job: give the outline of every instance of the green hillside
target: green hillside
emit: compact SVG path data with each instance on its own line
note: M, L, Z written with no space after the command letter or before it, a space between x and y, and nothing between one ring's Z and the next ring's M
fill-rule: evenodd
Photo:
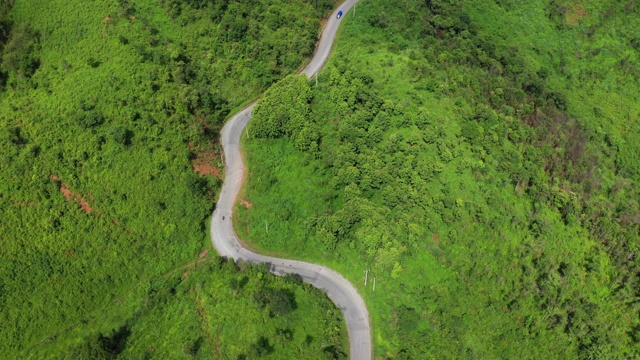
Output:
M321 293L250 269L244 276L215 266L164 277L201 258L216 264L206 228L221 182L222 163L217 145L219 128L229 113L254 99L273 82L294 71L312 54L322 19L334 5L332 1L287 1L115 0L85 1L1 0L0 5L0 240L0 358L68 358L75 352L77 358L125 357L129 358L236 357L244 354L252 359L256 352L273 358L314 357L321 352L338 357L346 348L340 315ZM270 310L269 300L298 307L284 312Z
M331 59L316 82L292 77L272 87L256 108L245 141L250 173L242 203L236 211L236 229L252 246L326 264L347 275L365 297L373 321L375 353L384 358L563 359L618 359L640 357L640 268L638 264L640 210L638 188L640 184L640 7L635 1L503 0L475 2L365 0L346 16ZM365 269L370 269L365 287Z
M348 339L342 315L322 292L293 277L280 278L269 274L267 268L241 263L237 266L218 257L205 257L196 262L176 269L156 278L140 282L128 292L122 294L76 323L71 324L58 333L50 335L23 352L28 358L85 359L138 359L142 358L173 359L213 358L244 359L264 358L269 359L309 358L320 359L345 359Z

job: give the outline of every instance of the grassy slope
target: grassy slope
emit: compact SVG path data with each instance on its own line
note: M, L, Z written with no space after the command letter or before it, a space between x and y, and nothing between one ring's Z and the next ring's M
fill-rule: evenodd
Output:
M325 263L346 274L360 289L371 310L378 355L403 356L506 358L578 357L633 354L638 321L632 262L638 243L636 221L638 205L634 186L640 179L634 155L637 142L638 91L637 74L638 52L630 46L637 37L637 5L600 1L587 6L566 1L549 4L542 1L525 4L513 2L466 4L461 8L477 33L442 38L420 34L422 24L432 20L423 12L408 11L418 3L393 4L380 0L359 4L357 19L346 18L333 54L314 94L311 118L321 129L321 153L315 156L298 151L288 139L252 139L247 143L250 177L245 196L252 208L238 207L238 231L259 247ZM501 72L501 76L456 57L468 50L463 46L480 38L499 51L513 51L502 66L518 66L526 73L544 73L544 92L565 95L567 117L541 103L532 113L534 96L527 93L521 101L508 102L523 91ZM338 243L334 251L319 239L318 224L334 229ZM478 104L494 108L484 122L473 120ZM363 287L363 269L372 268L378 287ZM374 119L361 109L377 101L385 102ZM481 143L467 134L469 123L481 125ZM363 104L350 104L350 94L367 93ZM353 80L372 79L372 92L357 90L364 85ZM343 171L345 162L355 164L355 180ZM382 189L362 184L376 177L382 179ZM574 25L572 16L582 5L586 12ZM550 127L543 119L554 117L560 122ZM377 145L361 146L370 136ZM518 178L520 166L526 167L525 178ZM493 95L484 96L488 85Z
M280 359L295 357L332 358L347 347L348 341L341 315L331 302L317 290L294 280L269 276L264 268L243 264L239 267L216 258L206 257L194 265L178 268L164 275L138 285L129 292L121 295L106 307L67 329L65 336L32 349L28 355L33 358L109 358L114 355L123 358L207 358L218 357L235 359L244 356L252 358L260 354L265 358ZM275 289L291 296L290 310L280 315L274 315L272 303L262 308L256 300L257 294L265 290ZM106 329L100 334L87 329Z
M199 9L171 1L101 1L88 3L75 1L16 1L11 14L15 33L32 33L31 47L15 41L6 45L2 70L9 78L0 95L0 158L2 173L0 184L0 259L1 353L8 357L63 353L67 344L108 333L126 323L133 313L140 314L130 339L142 339L142 327L153 327L166 334L163 346L181 352L185 338L174 337L163 314L193 302L193 294L172 298L170 307L139 308L150 299L149 281L195 260L204 248L210 248L205 225L220 183L216 177L202 177L193 171L191 162L200 150L216 151L217 130L230 111L256 96L273 81L294 70L312 52L322 12L303 2L221 2ZM265 315L245 304L224 300L226 292L202 292L221 301L218 305L205 307L204 316L215 317L222 313L254 320ZM321 314L314 319L289 318L298 338L308 329L325 330ZM230 328L227 355L244 352L257 336L237 337ZM202 272L197 278L215 289L233 276L215 269ZM17 59L38 58L38 66L32 74L25 74L24 66L8 60L8 54L17 54ZM294 288L301 308L329 309ZM263 332L271 337L269 324L256 320L253 335ZM216 157L203 159L215 168L223 165ZM92 208L88 214L80 208L81 199ZM287 357L296 351L291 347L277 355ZM311 334L314 345L327 339ZM146 340L136 340L140 356ZM183 323L200 327L193 316Z

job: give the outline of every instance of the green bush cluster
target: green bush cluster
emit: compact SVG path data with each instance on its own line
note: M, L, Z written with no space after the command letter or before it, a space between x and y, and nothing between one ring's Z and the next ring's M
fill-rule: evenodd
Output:
M305 75L294 76L290 75L267 90L262 98L255 107L253 120L251 126L251 131L257 138L277 138L288 135L299 150L313 152L317 151L319 135L315 124L307 120L310 113L311 90Z

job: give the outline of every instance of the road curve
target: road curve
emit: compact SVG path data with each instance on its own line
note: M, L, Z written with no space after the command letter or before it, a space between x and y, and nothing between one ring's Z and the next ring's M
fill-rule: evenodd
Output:
M363 300L351 283L335 271L320 265L305 262L269 257L252 252L242 247L232 226L232 213L237 195L241 187L244 173L244 166L240 151L240 138L245 127L250 119L255 102L229 119L221 131L221 143L224 149L225 169L225 178L215 210L211 219L210 230L213 244L221 256L236 259L241 259L254 263L265 263L269 265L272 273L278 275L299 274L305 282L325 291L328 296L344 314L348 330L350 345L350 359L355 360L371 360L371 336L368 311ZM324 27L313 58L301 72L311 78L321 69L328 57L340 22L336 17L338 9L346 14L359 0L348 0L332 13Z

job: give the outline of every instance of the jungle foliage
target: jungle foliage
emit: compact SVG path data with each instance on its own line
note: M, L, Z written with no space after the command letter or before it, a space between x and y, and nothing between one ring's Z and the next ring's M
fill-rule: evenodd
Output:
M273 82L296 70L313 51L321 18L332 5L332 1L175 1L175 0L27 1L0 0L0 355L9 358L39 357L62 350L85 333L97 336L82 351L128 352L133 357L143 357L143 332L134 330L137 325L123 322L122 318L106 319L100 315L123 308L119 317L139 311L132 304L155 300L148 292L134 290L140 286L154 286L152 280L198 258L210 246L206 226L220 185L221 160L217 154L218 129L232 110L249 102ZM222 296L230 291L217 292L215 286L235 277L216 268L197 276L208 288L172 298L166 307L152 306L144 316L145 326L163 334L164 349L179 344L176 327L162 318L168 311L178 311L196 297L210 305L203 306L200 316L239 322L249 311L239 300ZM279 284L276 280L264 280L274 288L275 305L262 305L262 312L290 318L284 336L303 337L305 333L341 354L344 344L322 340L306 328L305 321L297 320L300 310L319 305L300 298L300 289ZM227 333L224 345L231 355L244 353L249 340L278 348L266 322L256 322L252 336ZM214 321L216 328L241 329L226 321ZM295 357L293 346L276 357ZM141 339L123 348L121 338ZM335 318L320 312L314 322ZM298 310L286 301L295 294ZM308 329L328 329L319 323L308 325ZM247 285L254 289L247 292L250 299L259 285ZM190 290L188 283L175 286ZM271 300L271 290L262 295ZM159 285L166 293L169 285Z
M312 87L306 127L318 129L317 151L297 148L295 137L265 137L249 132L248 151L249 178L245 198L252 207L237 206L238 230L257 246L328 264L348 275L366 299L373 321L377 355L390 358L566 358L634 358L640 356L640 266L637 260L640 243L640 158L640 58L640 7L633 1L596 1L587 3L568 0L462 2L455 0L406 1L372 0L360 3L355 17L347 13L331 59ZM261 125L267 116L256 107L254 122ZM277 102L281 95L275 93L260 101ZM368 285L363 287L364 270L370 268Z
M267 267L240 262L226 261L218 257L208 257L157 278L139 284L128 293L114 299L106 311L95 312L67 330L70 335L56 341L46 342L34 348L29 355L35 358L93 359L138 358L179 359L201 358L254 359L260 357L275 359L295 358L344 359L347 355L341 350L347 347L346 331L341 313L322 292L292 277L276 277L269 274Z
M307 121L310 111L311 88L304 76L296 76L290 75L269 89L265 93L254 109L255 120L251 125L252 134L261 138L278 138L284 136L290 136L297 149L313 151L317 149L318 132L314 124Z

